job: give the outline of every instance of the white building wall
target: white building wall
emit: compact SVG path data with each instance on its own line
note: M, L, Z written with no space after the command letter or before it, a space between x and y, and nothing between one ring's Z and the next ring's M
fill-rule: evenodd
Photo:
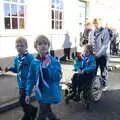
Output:
M120 21L119 10L120 12L119 3L120 3L119 0L113 0L115 1L111 0L89 0L89 19L92 20L94 19L92 18L98 17L103 19L103 24L104 24L108 23L111 27L118 28L116 29L120 30L120 27L117 27L120 25Z
M70 36L72 43L72 47L79 46L80 42L80 37L79 39L80 35L80 32L83 31L83 27L85 23L85 6L84 6L85 4L80 2L77 0L69 0L69 3L68 0L66 0L64 1L65 5L65 19L64 24L65 22L64 27L65 25L65 30L69 31L69 32L71 36Z
M4 14L3 3L4 2L0 1L0 26L1 24L0 31L0 58L12 56L14 56L16 55L15 42L16 38L21 35L25 37L28 41L29 49L28 50L33 53L35 52L34 45L34 41L37 35L42 34L44 34L48 36L52 44L51 47L51 49L57 50L59 49L63 49L64 37L65 32L68 31L70 34L70 40L72 43L72 47L76 47L75 46L75 41L77 41L76 43L79 44L79 34L80 30L79 25L79 12L77 12L79 8L79 1L77 0L64 0L64 23L63 27L64 26L63 30L51 30L51 23L50 16L51 18L50 11L51 13L50 6L50 0L34 0L36 1L30 0L26 0L26 4L25 2L26 7L26 11L25 18L26 16L25 26L25 30L5 30L4 27Z
M52 49L56 50L59 49L63 49L63 45L65 37L64 33L65 34L67 32L68 32L70 36L70 40L72 43L72 47L75 47L75 40L77 36L77 33L79 29L78 28L78 20L77 20L78 18L76 10L77 12L77 1L79 0L71 0L67 1L69 0L64 0L64 26L63 30L54 30L50 31L51 36L50 37L51 41L52 39Z
M1 0L0 5L0 26L1 24L0 31L0 58L12 56L14 56L18 53L16 53L15 45L15 41L18 36L24 36L28 41L28 46L29 46L28 50L32 53L36 52L35 51L34 46L34 41L37 35L39 34L43 34L48 35L49 30L48 19L48 9L49 4L48 0L36 0L34 3L33 0L27 0L25 4L26 4L26 11L25 18L26 16L25 26L25 30L5 30L4 27L4 14L3 3Z
M64 48L62 46L64 42L64 35L66 31L68 31L70 35L70 40L72 43L72 47L79 46L79 34L83 29L84 24L84 20L81 19L85 17L83 14L85 11L81 8L82 4L77 0L63 0L64 4L64 26L63 30L51 30L50 12L50 6L49 4L50 0L34 0L36 1L30 0L26 0L26 16L25 14L26 19L25 24L26 22L26 26L25 30L5 30L4 27L4 21L3 0L0 0L0 58L12 56L16 55L15 44L15 40L18 36L22 35L28 39L29 51L33 53L35 52L34 46L33 44L35 39L38 34L44 34L48 36L52 44L51 49L52 49L56 50ZM116 24L114 25L119 26L120 22L119 13L119 0L115 0L115 2L112 2L112 0L102 0L89 0L89 19L91 20L95 17L102 17L107 22L111 22L111 24ZM83 23L81 27L80 25L81 21ZM82 16L80 19L80 14L82 14Z

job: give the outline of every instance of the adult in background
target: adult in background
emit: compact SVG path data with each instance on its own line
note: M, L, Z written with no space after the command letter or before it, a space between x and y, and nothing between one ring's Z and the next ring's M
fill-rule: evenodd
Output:
M119 37L116 31L116 29L112 29L113 33L113 37L111 41L110 48L110 54L113 55L117 55L118 53L118 49L117 45L118 41L117 43L118 39L118 37Z
M66 32L65 36L64 45L63 43L64 52L64 56L67 58L65 59L70 59L70 55L71 47L70 37L68 32Z
M101 75L103 82L103 91L106 91L108 88L108 66L107 66L109 51L110 50L109 45L110 38L109 34L108 29L103 28L101 25L101 20L100 18L96 18L93 20L93 24L95 28L95 30L90 33L90 37L89 38L90 42L93 46L94 53L96 56L96 74L97 72L98 67L100 67Z
M83 45L88 44L88 41L89 35L92 30L92 26L90 22L88 22L87 24L86 22L85 28L83 34L83 42L82 43Z

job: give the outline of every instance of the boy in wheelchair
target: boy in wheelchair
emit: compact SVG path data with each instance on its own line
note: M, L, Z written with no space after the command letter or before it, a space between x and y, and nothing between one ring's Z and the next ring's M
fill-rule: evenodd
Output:
M81 92L83 90L84 92L88 90L92 79L95 75L96 65L95 56L93 54L93 49L92 45L85 45L84 47L83 54L80 56L76 58L76 63L74 65L74 70L76 71L73 76L71 80L72 80L71 88L72 90L70 94L70 96L69 94L66 98L66 99L68 103L69 99L73 99L76 100L78 96L76 94ZM85 96L83 97L88 97L88 95L86 96L83 94ZM86 99L88 98L86 98L84 98Z

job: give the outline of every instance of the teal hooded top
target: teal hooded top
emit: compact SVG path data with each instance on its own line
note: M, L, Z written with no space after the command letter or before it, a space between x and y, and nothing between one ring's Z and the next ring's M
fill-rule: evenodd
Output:
M48 55L49 58L51 63L46 67L44 68L42 68L42 61L39 61L41 60L35 58L32 62L31 64L29 73L27 82L26 91L26 95L29 96L30 96L33 88L35 86L36 97L38 101L43 102L41 103L46 103L50 104L57 103L61 101L61 89L60 85L61 75L61 68L60 64L57 59L53 57L50 55Z

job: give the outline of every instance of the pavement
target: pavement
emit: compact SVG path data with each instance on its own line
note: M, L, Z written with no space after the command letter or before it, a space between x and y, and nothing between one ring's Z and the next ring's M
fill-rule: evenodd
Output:
M15 108L19 105L18 102L18 91L16 79L15 74L8 73L6 74L0 75L0 113L4 113L2 112L9 110L13 108ZM109 66L113 67L112 71L109 72L109 76L110 82L109 81L110 89L108 90L115 90L120 89L120 83L119 79L120 75L120 57L118 56L111 56L110 59ZM70 116L68 115L75 113L79 107L75 103L73 107L71 104L72 109L69 109L69 107L63 107L65 106L64 103L60 103L60 104L55 106L55 110L59 116L62 116L62 118L70 118L66 116ZM62 64L63 72L63 77L62 81L65 82L69 80L71 78L72 74L72 65L66 64ZM20 108L16 110L20 111L22 110L18 110L22 108ZM67 112L63 112L64 111L68 111ZM63 88L65 87L63 86L62 86ZM0 120L2 120L1 117ZM59 111L63 111L61 112ZM16 118L15 120L17 120ZM73 120L72 118L71 120ZM21 115L21 112L20 113Z

